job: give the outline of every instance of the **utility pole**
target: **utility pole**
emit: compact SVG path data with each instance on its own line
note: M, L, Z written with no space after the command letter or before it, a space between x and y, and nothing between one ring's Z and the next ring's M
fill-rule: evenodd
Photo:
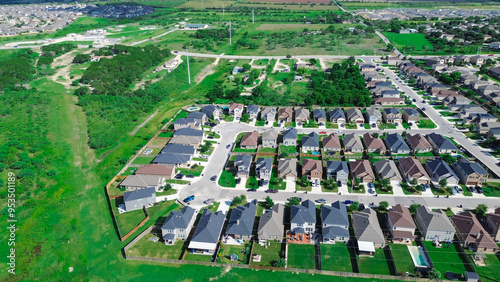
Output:
M201 9L205 8L203 6L203 0L201 0Z
M229 45L232 45L232 39L231 24L231 20L229 23L229 29L230 41Z
M254 9L252 9L252 24L254 24Z
M188 79L188 83L191 84L190 72L189 63L189 58L188 49L186 46L186 51L187 63Z
M223 16L224 18L225 10L225 6L223 2Z

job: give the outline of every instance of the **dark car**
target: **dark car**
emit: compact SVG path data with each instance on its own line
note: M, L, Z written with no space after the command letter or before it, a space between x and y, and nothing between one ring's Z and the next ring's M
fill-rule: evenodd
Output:
M268 189L267 192L270 193L278 193L278 190L276 189Z
M217 178L216 174L215 176L214 174L210 179L211 181L215 181Z
M196 176L192 175L186 175L186 178L193 178Z
M183 179L183 178L185 175L181 173L178 174L174 177L177 179Z
M348 205L346 204L351 204L354 202L351 200L345 200L344 203L344 204Z
M472 186L467 187L467 189L472 193L476 192L476 189Z
M414 102L416 102L416 99L411 100Z
M482 194L484 192L482 188L478 186L476 188L477 193Z
M236 184L240 184L241 180L241 178L239 178L236 180Z
M500 166L500 162L499 162L495 165Z
M229 149L231 146L231 144L228 144L226 147L226 149Z
M299 199L297 200L301 202L302 200L302 198L298 197L297 197L292 197L288 199L289 201L293 199Z
M358 207L358 210L361 211L365 209L365 205L362 203L360 203Z
M426 109L427 108L422 108L422 111L425 111Z
M255 192L258 190L254 188L251 188L246 191L251 192Z
M422 100L422 103L426 103L426 101L424 100Z

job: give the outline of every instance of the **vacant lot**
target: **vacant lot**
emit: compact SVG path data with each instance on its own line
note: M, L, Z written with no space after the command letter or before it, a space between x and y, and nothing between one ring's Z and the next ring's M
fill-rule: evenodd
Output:
M244 3L241 3L233 5L238 7L261 8L268 8L277 9L292 10L303 11L307 7L307 11L314 10L325 10L334 11L338 10L338 7L334 5L330 4L323 5L313 5L313 6L305 4L303 5L290 4L282 3L262 3L256 4L252 3L250 4Z
M203 1L189 1L178 6L176 7L185 8L190 8L201 9L203 4L203 8L223 8L223 6L228 7L236 2L234 1L227 1L209 0L205 0Z
M331 25L328 24L260 24L256 29L256 30L261 31L271 31L275 32L292 31L302 31L306 28L310 30L316 30L325 29L329 26ZM335 27L337 28L341 28L341 25L337 26Z
M433 48L429 41L428 41L423 34L419 34L415 33L411 34L402 34L390 32L383 32L383 35L387 37L398 49L402 48L404 46L410 46L410 47L415 45L416 47L415 51L423 51L422 45L428 50L432 50Z
M466 269L462 260L460 257L454 244L443 244L443 248L437 248L433 245L431 241L424 241L424 244L429 254L430 258L433 263L435 268L442 273L444 273L448 271L452 271L456 273L465 273Z
M329 0L253 0L253 2L273 3L300 3L304 4L313 3L317 4L324 3L324 4L332 2Z
M350 258L350 256L347 245L343 243L338 243L334 244L321 244L321 262L322 270L326 270L347 272L351 272L352 268Z
M311 244L306 244L302 245L298 244L290 244L288 248L288 259L287 266L292 268L307 269L315 269L315 246Z

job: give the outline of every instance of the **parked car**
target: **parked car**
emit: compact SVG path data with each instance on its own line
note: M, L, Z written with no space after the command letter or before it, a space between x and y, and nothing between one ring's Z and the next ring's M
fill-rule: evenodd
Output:
M477 193L482 194L483 194L484 191L483 190L481 187L477 186L476 189Z
M185 175L181 173L178 174L174 177L177 179L183 179Z
M321 131L320 134L327 134L327 132L325 131Z
M217 179L217 175L213 175L210 179L211 181L215 181Z
M319 198L321 199L317 199L316 202L322 204L326 204L327 201L325 199Z
M354 202L351 200L346 200L345 199L344 204L349 205L347 204L351 204Z
M184 200L185 203L188 203L194 200L195 198L195 196L193 195L191 195L186 198Z
M375 191L371 188L369 188L368 191L368 193L373 194L374 194Z
M229 149L231 146L231 144L228 144L226 147L226 149Z
M208 204L212 204L214 201L214 199L212 198L210 198L204 201L204 203L208 205Z
M421 103L426 103L425 99L424 101L423 99Z
M240 184L241 180L241 178L237 178L239 179L236 179L236 184Z
M365 205L362 203L360 203L358 207L358 211L361 211L365 209Z
M422 108L422 111L425 111L426 109L427 108Z
M192 175L186 175L186 178L193 178L196 176Z
M368 182L368 188L375 188L374 183L370 182L369 184Z
M476 189L472 186L468 186L470 187L467 187L470 192L472 193L476 192Z
M251 192L255 192L258 190L254 188L251 188L246 191Z
M267 192L270 193L278 193L278 190L276 189L268 189Z

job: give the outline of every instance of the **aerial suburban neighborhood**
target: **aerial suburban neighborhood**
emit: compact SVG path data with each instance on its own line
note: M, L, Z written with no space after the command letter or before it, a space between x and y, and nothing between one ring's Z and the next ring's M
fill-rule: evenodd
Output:
M0 189L7 204L1 216L10 226L4 230L7 271L0 273L1 280L131 280L162 279L200 281L222 280L303 281L442 281L500 281L500 11L496 1L353 1L349 0L167 1L81 1L77 3L11 0L0 4Z

